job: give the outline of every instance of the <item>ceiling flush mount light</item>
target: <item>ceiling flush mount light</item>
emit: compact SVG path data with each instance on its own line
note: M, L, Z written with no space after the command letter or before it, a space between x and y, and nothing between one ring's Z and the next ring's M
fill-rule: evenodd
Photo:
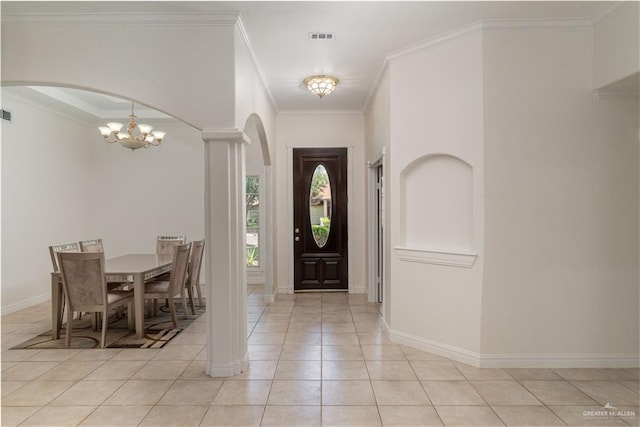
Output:
M326 95L332 93L339 82L338 78L334 76L324 75L314 75L316 76L311 76L304 79L304 83L307 87L310 92L317 95L321 98Z
M130 121L125 132L121 131L123 124L118 122L111 122L104 126L97 127L108 144L118 142L125 148L131 149L132 151L141 148L147 148L150 146L158 146L162 141L167 132L153 130L152 126L144 124L137 124L133 109L133 102L131 102L131 110Z

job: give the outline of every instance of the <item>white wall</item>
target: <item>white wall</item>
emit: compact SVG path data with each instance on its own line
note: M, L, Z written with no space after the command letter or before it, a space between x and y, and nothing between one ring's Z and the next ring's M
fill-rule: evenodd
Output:
M10 90L2 89L2 108L12 112L12 123L1 122L2 151L2 314L11 312L51 298L50 274L52 270L48 246L76 241L90 236L90 195L92 190L90 181L91 161L90 133L86 124L43 108L21 98L15 98L9 94Z
M96 129L90 129L90 137L87 143L91 148L91 166L90 173L92 188L90 203L90 238L103 238L107 257L131 253L154 253L157 235L186 235L189 241L204 239L204 145L197 130L179 123L157 123L151 120L143 121L167 132L165 139L160 146L131 151L114 144L106 144Z
M593 33L593 88L598 89L622 79L640 71L640 41L639 24L640 14L638 2L627 2L617 13L598 22Z
M280 113L277 117L276 181L277 195L277 250L278 256L277 272L279 292L286 293L293 290L292 275L293 269L292 232L293 228L292 195L292 147L348 147L348 154L351 158L348 174L348 184L351 188L349 195L349 241L351 251L349 269L351 292L365 292L366 267L365 222L360 220L366 216L365 199L366 188L365 183L366 166L364 158L364 121L362 113L310 113Z
M482 319L482 352L490 365L492 354L507 358L510 364L531 354L536 364L558 364L562 355L572 356L576 367L590 358L609 366L616 361L613 355L638 355L638 185L638 101L633 99L596 99L591 93L592 35L590 31L488 32L484 41L485 75L486 249Z
M392 339L437 352L453 349L459 357L467 352L479 352L482 285L484 211L483 200L483 135L482 34L476 33L391 60L389 65L391 126L389 169L385 179L386 195L390 200L388 243L391 247L390 265L391 327ZM435 154L444 154L457 157L472 166L473 198L469 203L473 210L473 250L479 255L472 267L467 268L403 261L394 248L404 244L399 235L401 229L400 184L403 171L416 159ZM444 175L437 183L442 186L448 185ZM406 197L423 197L421 192ZM412 249L443 249L447 248L409 248Z
M275 121L276 113L274 107L261 79L248 47L248 41L244 37L239 28L236 26L235 39L235 83L236 99L235 106L236 128L243 129L247 119L252 114L257 114L262 122L265 131L267 142L269 146L270 156L273 162L275 147Z
M276 221L277 211L274 201L276 191L272 172L275 167L275 110L251 54L249 42L242 26L237 24L235 34L235 44L236 128L244 130L251 141L246 148L246 175L260 175L261 224L260 235L260 268L248 268L248 283L264 283L265 298L268 302L274 299L275 292L273 284L277 282L274 266L279 256L275 250ZM259 129L260 124L263 129Z

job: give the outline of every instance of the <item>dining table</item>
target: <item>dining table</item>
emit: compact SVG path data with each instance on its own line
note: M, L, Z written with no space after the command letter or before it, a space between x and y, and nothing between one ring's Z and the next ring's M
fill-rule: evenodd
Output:
M157 254L129 254L107 259L105 263L105 270L107 281L121 281L125 279L132 282L134 294L134 310L136 338L142 339L144 335L144 293L145 282L171 271L173 258L172 254ZM53 339L59 339L62 320L62 303L64 296L60 272L53 272L51 276L52 298L52 331Z

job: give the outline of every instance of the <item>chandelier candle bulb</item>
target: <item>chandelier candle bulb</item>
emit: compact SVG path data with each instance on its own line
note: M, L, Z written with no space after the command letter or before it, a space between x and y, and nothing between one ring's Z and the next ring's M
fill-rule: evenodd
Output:
M123 124L122 123L114 122L109 122L111 123L107 123L107 126L112 132L117 133L120 131L123 126Z
M153 136L159 141L161 141L164 137L166 134L166 132L162 131L157 131L157 130L152 132Z
M139 124L138 126L141 132L141 133L145 135L150 133L153 128L152 126L144 124Z

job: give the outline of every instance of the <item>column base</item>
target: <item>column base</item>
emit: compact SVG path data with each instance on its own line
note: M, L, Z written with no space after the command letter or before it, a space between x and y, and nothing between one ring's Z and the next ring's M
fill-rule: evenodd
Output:
M214 363L204 365L206 374L212 377L231 377L240 374L244 372L248 369L248 352L241 359L227 363L222 363L218 364Z

